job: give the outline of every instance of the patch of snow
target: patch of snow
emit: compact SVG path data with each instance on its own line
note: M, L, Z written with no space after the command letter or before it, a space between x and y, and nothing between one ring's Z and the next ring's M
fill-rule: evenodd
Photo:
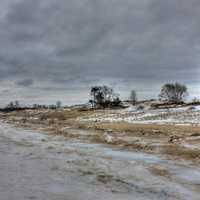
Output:
M105 141L109 143L112 143L113 141L113 137L112 136L108 134L104 134Z
M81 121L103 122L121 122L138 123L153 124L151 123L162 124L166 124L164 123L170 124L185 125L189 125L193 124L196 125L200 125L200 106L196 106L194 110L189 110L188 108L190 107L182 107L166 109L161 109L141 110L137 110L135 106L130 106L129 108L116 111L107 111L92 115L89 117L84 117L77 119Z

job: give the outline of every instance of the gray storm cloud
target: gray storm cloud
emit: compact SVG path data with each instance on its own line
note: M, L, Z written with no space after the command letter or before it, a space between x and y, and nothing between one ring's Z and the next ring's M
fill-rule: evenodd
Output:
M32 79L25 79L20 81L19 82L18 80L17 85L25 87L29 87L30 86L34 84L32 83L34 83Z
M82 98L86 100L90 85L103 83L112 85L125 96L131 88L135 88L144 96L156 96L160 86L165 82L179 81L187 84L193 95L200 91L199 73L200 69L200 27L198 26L200 17L200 0L170 0L166 1L154 0L71 0L1 0L0 29L0 75L1 85L0 90L5 97L8 90L8 97L23 99L39 99L48 97L54 100L58 98L66 100L72 97L71 102L75 100L81 92ZM56 96L52 97L52 92L54 95L56 90Z

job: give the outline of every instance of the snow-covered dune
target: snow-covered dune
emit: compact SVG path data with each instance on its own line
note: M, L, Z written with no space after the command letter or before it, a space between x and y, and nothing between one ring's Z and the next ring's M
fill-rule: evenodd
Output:
M161 124L165 124L196 125L200 125L200 106L198 106L190 107L190 106L165 109L153 109L146 107L148 108L139 109L135 106L131 106L127 108L119 110L112 110L98 111L96 112L92 115L84 117L79 118L78 120L85 121L106 122L119 122L140 123L150 124L152 123Z

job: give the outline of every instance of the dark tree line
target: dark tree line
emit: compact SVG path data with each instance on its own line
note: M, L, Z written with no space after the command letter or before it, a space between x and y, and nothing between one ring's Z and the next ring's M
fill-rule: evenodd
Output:
M120 99L119 95L115 93L113 89L108 86L105 85L101 86L93 86L90 91L90 96L93 98L88 101L94 108L104 108L123 107L122 102ZM179 103L179 102L183 102L188 93L187 91L187 87L183 84L177 83L168 83L163 85L160 92L159 97L160 101ZM62 102L57 100L56 104L49 105L49 106L45 105L35 104L31 107L28 108L37 109L57 109L62 107ZM20 105L19 101L12 101L7 105L5 109L8 110L12 110L23 109L27 108ZM134 106L137 102L137 94L135 90L132 90L130 94L129 100Z
M62 103L61 101L57 101L56 104L48 105L36 104L32 104L34 105L27 107L28 106L23 106L18 102L20 101L11 101L10 104L9 102L5 108L7 110L18 110L30 108L35 109L58 109L62 107Z

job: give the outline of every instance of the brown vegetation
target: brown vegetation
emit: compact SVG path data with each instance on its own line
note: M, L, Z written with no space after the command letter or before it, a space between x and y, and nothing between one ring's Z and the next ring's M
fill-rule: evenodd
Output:
M159 176L170 177L170 176L169 172L165 169L161 168L158 166L153 166L149 168L149 171L153 174Z
M104 143L131 150L144 151L154 153L162 153L173 156L196 161L200 161L200 148L192 149L181 146L183 142L187 142L188 137L193 138L193 143L196 144L196 139L200 134L200 127L190 126L163 125L149 124L136 124L124 122L109 122L111 123L79 121L78 117L88 116L88 117L103 111L87 110L85 111L77 109L72 110L52 110L46 111L42 110L30 111L18 111L10 113L1 114L1 118L6 120L7 122L11 122L24 127L28 127L34 129L44 130L52 134L57 134L66 136L66 137L83 139L87 141L99 143ZM78 130L85 130L89 134L81 135ZM77 130L74 132L69 130L72 129ZM66 129L66 127L70 127L70 129Z
M195 160L199 161L200 157L200 149L189 149L181 146L175 145L168 145L163 148L163 153L164 153L178 157L181 157L186 159Z

